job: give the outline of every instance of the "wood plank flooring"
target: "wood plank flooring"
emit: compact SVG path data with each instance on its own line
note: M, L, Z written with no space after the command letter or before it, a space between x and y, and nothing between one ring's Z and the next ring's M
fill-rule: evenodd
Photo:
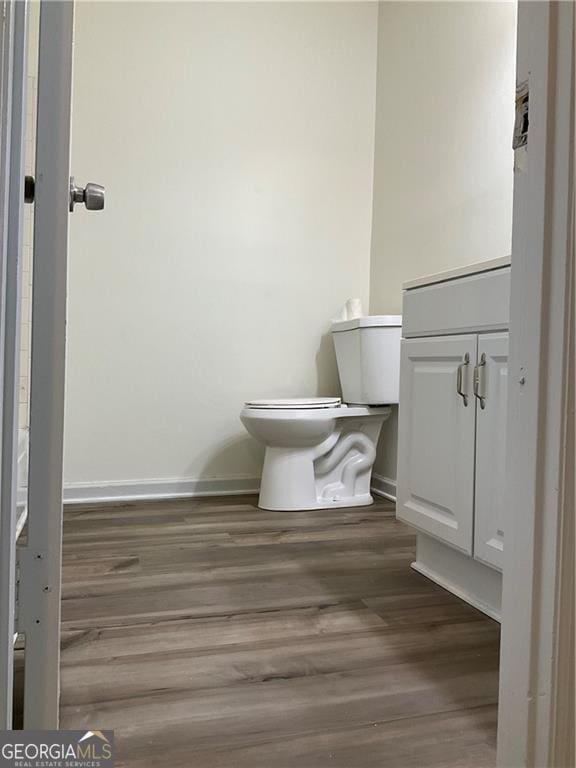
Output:
M379 502L371 507L298 513L272 513L259 510L254 497L228 497L113 506L68 508L65 513L64 536L61 728L115 729L119 766L190 768L489 768L495 765L499 625L411 570L415 544L414 532L395 520L390 502Z

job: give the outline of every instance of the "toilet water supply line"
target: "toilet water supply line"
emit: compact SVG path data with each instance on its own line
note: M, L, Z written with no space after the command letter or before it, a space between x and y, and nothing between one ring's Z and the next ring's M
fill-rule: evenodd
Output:
M351 432L342 437L342 429L332 435L319 445L314 454L315 469L318 474L325 475L332 471L346 456L354 448L360 451L360 455L355 454L345 463L342 473L340 482L328 484L323 490L322 497L327 498L333 497L336 492L346 489L346 496L353 496L356 478L364 469L370 469L374 462L376 455L376 450L372 441L363 432Z

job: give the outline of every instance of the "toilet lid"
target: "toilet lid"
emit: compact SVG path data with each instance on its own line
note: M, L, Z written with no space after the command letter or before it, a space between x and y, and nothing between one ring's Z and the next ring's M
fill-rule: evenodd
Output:
M269 409L314 409L339 407L341 404L341 398L294 398L290 399L263 399L247 401L245 405L250 408Z

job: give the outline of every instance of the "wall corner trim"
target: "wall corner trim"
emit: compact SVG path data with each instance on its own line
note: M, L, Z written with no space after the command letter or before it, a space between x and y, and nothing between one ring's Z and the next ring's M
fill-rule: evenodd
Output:
M373 494L383 497L396 503L396 481L381 475L373 473L372 475L371 490Z

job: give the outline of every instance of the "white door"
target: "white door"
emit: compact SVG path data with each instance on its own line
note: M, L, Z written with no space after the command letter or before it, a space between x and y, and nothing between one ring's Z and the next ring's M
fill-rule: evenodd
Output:
M63 433L65 374L68 217L75 201L97 210L103 207L103 190L95 184L82 189L71 186L69 165L73 19L73 0L40 0L35 167L34 218L29 415L29 457L27 502L28 520L25 544L14 551L16 441L15 359L18 354L18 277L20 268L24 170L22 148L25 127L23 118L26 51L26 3L21 0L6 0L2 42L9 40L10 67L3 66L2 87L10 86L11 114L2 116L2 128L12 135L10 147L3 140L1 156L13 169L6 190L10 201L1 221L8 221L7 247L1 251L7 271L0 297L3 303L1 344L3 384L2 397L2 456L0 607L0 727L10 727L12 691L12 640L14 628L24 636L24 726L29 729L52 729L58 726L61 574ZM19 578L16 622L14 616L16 572Z
M465 335L429 339L407 340L402 341L399 421L397 514L398 518L468 554L472 554L474 488L475 404L472 389L472 370L476 362L477 335Z
M34 215L33 272L28 495L28 523L26 547L18 551L20 577L18 627L25 637L24 726L35 729L56 728L58 723L61 567L63 430L65 370L67 261L70 171L69 167L73 10L73 2L42 0L40 8Z
M19 373L22 255L24 188L24 149L26 62L26 4L14 2L5 5L0 23L0 110L1 114L0 157L0 397L0 420L2 424L2 436L0 446L0 475L1 481L0 504L0 729L9 729L12 723L13 649L15 631L16 581L17 485Z
M506 477L505 470L505 446L507 411L508 373L508 333L479 335L478 344L478 361L476 379L474 385L477 401L476 474L474 553L476 559L499 569L503 567L503 548Z

